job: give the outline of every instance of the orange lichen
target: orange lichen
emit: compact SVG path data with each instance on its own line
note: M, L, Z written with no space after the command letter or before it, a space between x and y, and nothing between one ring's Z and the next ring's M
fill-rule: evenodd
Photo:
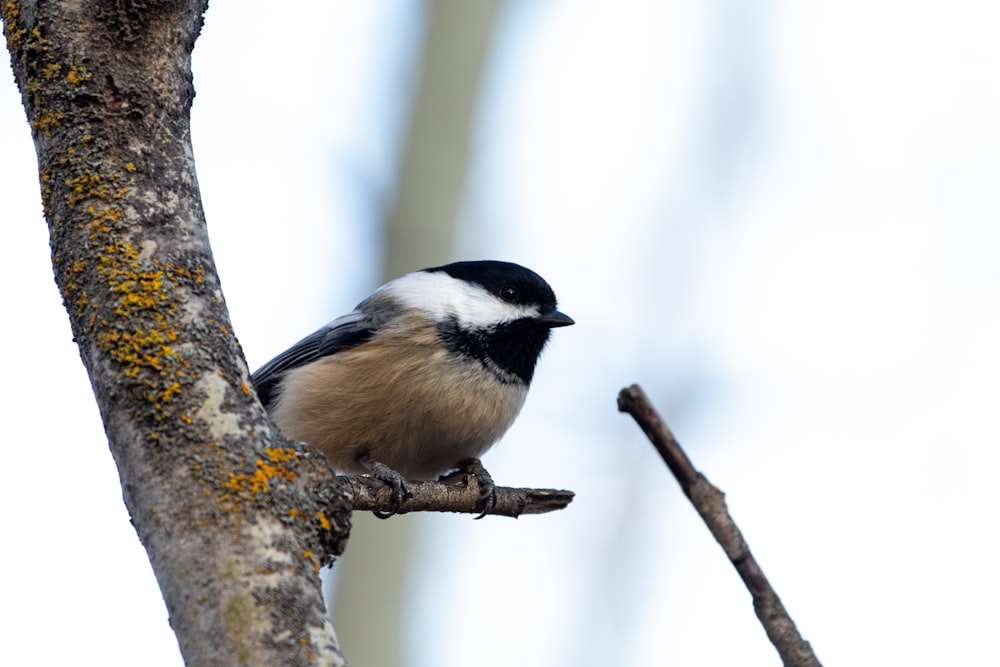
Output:
M299 456L297 452L290 448L277 448L265 447L265 453L272 463L284 463L297 461Z
M318 572L320 568L320 564L318 559L315 556L312 551L308 550L303 550L303 556L311 562L313 571Z
M296 476L294 471L282 465L274 465L259 458L256 462L256 469L252 474L234 473L229 473L228 478L223 484L224 488L231 493L240 496L248 496L252 498L270 492L272 482L279 481L294 481Z
M102 330L96 334L99 348L125 366L124 372L127 377L136 377L144 367L159 372L171 368L180 378L182 363L172 345L179 337L172 323L178 308L177 298L173 293L173 288L187 281L176 271L160 265L157 260L139 260L139 251L133 244L116 241L104 245L99 255L98 272L111 292L118 296L112 313L128 321L143 314L143 325L125 329L103 320L92 322ZM122 217L120 209L108 208L98 214L90 207L87 211L95 215L91 223L91 238L95 240L109 231L109 227ZM175 379L163 388L162 400L166 401L181 390ZM190 418L182 414L181 419L191 424Z
M131 332L124 332L113 329L99 332L96 337L99 349L110 355L112 359L126 366L123 374L134 379L142 368L150 368L158 371L164 369L164 357L172 357L175 353L171 347L165 344L167 340L163 332L153 329L136 329ZM187 423L191 423L190 418L186 418ZM81 298L86 299L84 294Z
M251 477L250 482L250 490L252 494L265 493L270 491L269 483L275 480L295 481L295 472L283 466L264 463L261 459L256 462L258 468Z
M165 389L161 393L161 398L163 402L169 402L172 396L180 392L181 391L181 387L180 383L175 381Z
M65 185L71 187L71 191L68 196L67 203L70 208L74 208L82 200L89 198L105 199L108 194L107 184L102 183L101 176L90 169L86 168L83 172L71 179L69 178L65 179Z

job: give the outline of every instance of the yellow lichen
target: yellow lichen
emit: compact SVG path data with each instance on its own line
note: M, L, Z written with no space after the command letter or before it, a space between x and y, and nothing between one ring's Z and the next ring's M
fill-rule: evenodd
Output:
M73 86L77 86L90 79L90 74L86 72L84 66L77 64L72 66L71 66L66 76L68 83Z
M265 453L272 463L284 463L297 461L299 455L295 450L288 448L277 448L265 447Z
M312 551L308 550L303 550L303 556L311 562L312 566L314 572L318 572L320 568L320 565L318 560L315 556Z
M64 115L62 112L53 112L43 109L41 109L31 123L33 128L42 132L47 136L51 136L51 130L56 127L60 126Z
M253 498L270 492L272 483L276 481L295 481L295 472L282 465L272 465L259 458L256 462L256 469L252 474L236 473L230 472L222 485L229 493L241 497ZM230 497L226 499L234 499Z
M87 168L82 173L72 178L65 179L64 183L72 189L67 198L67 203L70 208L74 208L81 201L89 198L106 199L108 195L108 188L106 184L102 182L101 176ZM72 154L70 150L68 153Z
M163 402L169 402L172 396L180 392L181 391L181 387L180 383L175 381L165 389L161 393L161 395Z
M229 473L228 478L222 485L222 487L231 493L242 497L246 490L247 475L234 473Z
M266 493L270 491L269 483L275 480L295 481L295 472L283 466L267 464L261 460L256 461L257 469L250 479L250 490L251 494Z
M174 355L172 348L164 344L166 339L161 331L135 328L131 333L114 330L101 331L96 336L98 347L112 358L125 366L124 373L126 377L135 378L144 367L159 371L163 369L163 359ZM190 418L186 418L190 424Z
M2 15L5 34L10 52L14 54L18 52L22 46L25 38L28 32L27 28L18 28L17 21L20 11L20 4L14 0L10 0L0 5L0 15Z
M111 292L118 297L113 311L116 316L127 318L142 314L146 315L147 326L125 330L111 326L103 321L93 323L104 329L97 334L98 347L123 365L126 377L136 377L143 368L161 372L170 367L179 373L176 363L181 362L171 344L177 340L178 335L171 323L178 306L176 298L172 293L173 288L183 282L176 274L163 268L154 260L138 261L139 250L130 243L112 242L104 245L99 255L98 272ZM97 214L91 206L87 211L95 215L91 223L91 241L97 241L97 235L107 233L110 225L124 217L120 209L108 208ZM160 398L164 403L181 390L180 386L168 383ZM180 416L182 420L192 423L189 416Z

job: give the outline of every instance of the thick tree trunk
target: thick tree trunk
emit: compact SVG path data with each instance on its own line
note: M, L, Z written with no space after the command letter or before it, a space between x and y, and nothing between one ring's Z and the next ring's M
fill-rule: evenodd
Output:
M341 550L349 528L350 492L333 478L324 459L286 441L272 428L251 389L248 372L231 326L209 248L190 144L189 111L193 96L190 57L206 2L22 2L0 0L6 40L36 146L44 209L49 225L55 276L96 395L133 523L149 554L187 664L339 664L343 662L323 606L317 573L319 566Z

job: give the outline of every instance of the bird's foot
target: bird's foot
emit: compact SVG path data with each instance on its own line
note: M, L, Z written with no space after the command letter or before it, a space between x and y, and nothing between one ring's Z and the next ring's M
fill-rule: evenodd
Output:
M381 481L387 485L391 491L389 511L385 512L378 510L373 510L373 514L379 519L386 519L398 513L401 505L410 496L405 479L401 474L383 463L376 461L366 454L362 454L356 458L357 463L369 471L372 477Z
M456 465L456 469L474 478L478 484L480 500L482 504L481 513L474 519L480 519L487 515L494 507L496 503L496 486L491 476L478 458L469 458L461 461Z

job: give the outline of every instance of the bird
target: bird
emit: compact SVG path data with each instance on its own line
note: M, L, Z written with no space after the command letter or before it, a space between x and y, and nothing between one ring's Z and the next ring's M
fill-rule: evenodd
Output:
M330 322L260 367L250 378L271 420L285 436L318 448L339 473L368 473L392 488L389 512L375 512L381 519L396 514L408 494L406 480L427 480L457 470L473 475L479 484L482 519L495 504L495 484L479 459L513 424L523 405L540 356L554 328L575 324L573 319L557 309L557 298L548 283L534 271L509 261L481 260L456 262L411 272L384 284L349 313Z

